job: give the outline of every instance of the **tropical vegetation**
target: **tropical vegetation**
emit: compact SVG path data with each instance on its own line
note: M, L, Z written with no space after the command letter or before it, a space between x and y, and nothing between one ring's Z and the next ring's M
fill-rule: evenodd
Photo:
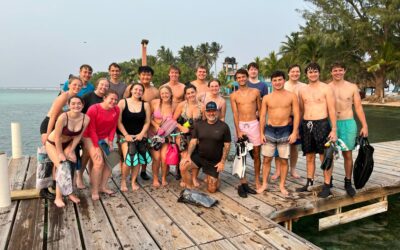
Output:
M195 74L197 66L201 65L206 67L209 71L209 79L215 73L211 71L212 67L216 65L217 60L222 51L222 45L216 42L207 43L207 41L206 43L202 43L196 47L190 46L192 45L182 47L175 56L171 49L161 46L157 51L157 55L147 55L147 65L151 66L154 70L153 82L155 86L159 86L169 81L168 73L170 65L178 66L181 72L180 77L180 81L184 83L195 79L196 78ZM138 67L142 65L142 59L132 59L129 61L119 63L122 69L121 80L127 83L137 80L137 73ZM97 72L93 74L92 80L95 82L99 78L107 75L107 72Z
M305 21L304 25L299 27L299 31L287 35L279 50L270 52L265 58L257 57L253 60L259 64L261 76L267 77L275 70L286 70L288 66L295 63L304 66L311 62L318 62L322 67L321 80L330 81L330 64L337 61L345 63L347 67L347 79L358 84L360 88L369 87L375 87L377 100L384 98L384 89L388 83L400 84L400 0L304 0L309 3L307 10L298 10L302 15ZM177 65L181 70L181 82L186 82L194 79L196 67L201 64L211 71L222 51L222 46L216 42L206 42L194 47L190 45L182 47L175 56L169 48L161 46L155 56L150 55L147 60L149 65L156 71L153 79L156 87L168 81L168 69L171 64ZM130 82L136 78L136 70L141 64L141 59L134 59L130 61L121 63L123 71L122 77L124 81ZM218 74L215 67L213 73L218 76L222 83L228 84L223 68ZM103 76L107 72L97 72L93 78Z
M345 62L347 69L347 78L363 87L376 87L375 95L381 100L384 96L384 89L388 83L400 84L400 0L304 0L312 5L306 10L299 10L305 20L305 25L300 27L299 31L291 33L283 42L279 52L272 52L263 59L255 58L260 61L261 71L264 75L268 75L273 71L279 69L285 69L291 64L297 63L304 66L310 62L318 62L323 69L321 78L326 80L330 78L330 64L337 61Z

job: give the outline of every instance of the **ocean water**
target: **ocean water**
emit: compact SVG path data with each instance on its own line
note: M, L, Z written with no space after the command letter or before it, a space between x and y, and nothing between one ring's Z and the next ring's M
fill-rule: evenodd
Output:
M400 249L400 238L397 236L400 231L400 204L399 195L389 197L389 208L388 212L329 229L321 232L317 232L319 215L311 216L301 219L293 225L293 232L303 237L324 249ZM50 107L52 102L58 94L58 90L34 89L0 89L0 108L1 112L0 121L0 151L5 151L10 157L11 153L11 122L19 122L21 125L21 129L23 148L23 154L28 155L36 155L36 149L40 144L40 137L39 128ZM395 140L400 140L400 108L364 107L366 114L369 127L369 135L370 142L377 142ZM232 116L229 105L229 101L227 101L228 108L226 119L232 130L233 128Z
M58 90L34 89L0 89L0 108L1 112L0 125L0 151L6 152L8 156L11 155L11 122L19 122L21 126L21 139L23 146L23 155L32 155L36 154L36 150L40 144L40 135L39 128L42 121L46 115L53 101L58 95Z

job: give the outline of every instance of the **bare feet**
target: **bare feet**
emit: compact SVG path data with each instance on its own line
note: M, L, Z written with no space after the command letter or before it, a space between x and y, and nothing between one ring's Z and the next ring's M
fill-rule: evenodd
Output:
M291 169L290 173L291 171L291 176L296 179L299 179L300 177L297 173L295 169Z
M272 175L271 179L274 180L278 179L280 177L280 173L275 172L274 175Z
M107 188L103 188L98 191L101 193L102 193L110 195L115 194L115 191L112 190Z
M86 187L83 183L81 179L78 177L76 180L76 184L78 189L85 189Z
M157 188L161 186L160 185L158 178L153 178L153 185L152 183L153 187Z
M132 188L132 190L135 191L139 189L139 186L135 183L132 182L132 186L131 184Z
M168 184L168 182L164 179L162 179L162 183L161 183L163 187L167 186Z
M198 188L201 184L197 178L195 178L191 181L193 181L193 186L197 188L197 186Z
M258 177L255 181L255 183L256 189L260 189L262 185L261 184L259 180L258 181Z
M65 207L65 203L63 202L62 198L60 199L55 199L54 203L57 207L61 208Z
M180 185L183 189L184 187L185 189L186 185L183 180L182 182L181 180Z
M126 181L122 181L121 184L121 188L119 189L123 192L127 192L128 190L127 186Z
M76 196L74 194L70 194L68 197L71 201L77 204L80 203L80 199Z
M96 201L100 199L98 192L97 194L93 193L92 194L91 196L93 201Z
M258 187L256 191L258 192L256 193L260 193L259 194L264 192L267 188L267 184L263 184L259 189Z
M289 193L285 188L284 186L280 186L280 190L282 194L286 197L290 194Z

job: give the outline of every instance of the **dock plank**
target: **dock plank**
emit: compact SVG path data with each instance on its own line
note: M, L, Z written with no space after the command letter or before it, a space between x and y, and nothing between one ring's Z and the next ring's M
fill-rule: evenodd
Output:
M267 241L262 238L253 232L250 233L246 234L235 237L228 239L235 245L241 245L240 249L248 250L263 249L278 249L272 245Z
M192 205L188 205L189 208L200 217L204 219L207 223L225 237L228 238L244 234L251 232L247 227L243 225L233 217L226 213L219 208L224 204L219 199L219 203L215 206L211 208L206 208ZM172 181L169 179L168 189L178 198L182 189L177 181ZM209 194L210 196L215 198L218 200L213 194Z
M152 196L155 201L162 207L169 217L173 219L178 226L189 235L192 240L197 244L203 244L212 241L220 240L224 237L210 226L201 218L184 204L177 202L177 197L171 192L167 189L155 189L148 186L144 186L143 188L148 194Z
M78 226L77 219L75 212L74 204L69 200L65 202L66 206L63 208L59 208L52 202L48 200L48 226L47 245L47 249L66 249L64 250L73 249L80 249L84 248L80 239Z
M309 242L305 244L296 237L294 235L290 235L282 228L278 227L274 227L274 228L262 230L256 232L259 236L277 248L286 250L289 249L304 250L316 249L319 248Z
M84 244L87 249L113 249L122 248L119 241L114 232L112 226L102 205L101 202L92 202L90 190L87 188L79 191L79 197L81 201L77 208L79 213L79 217ZM84 181L86 186L88 186L88 177L85 175Z
M208 243L200 245L200 249L209 250L220 250L231 249L235 249L235 246L227 240L226 239L222 239L222 240L215 241Z
M101 196L101 201L110 220L113 226L115 232L123 248L134 249L158 249L159 247L147 230L139 218L125 198L120 192L118 192L112 196L104 195ZM109 185L111 189L117 190L116 186L113 181L109 181Z
M29 161L29 157L22 157L24 158L14 159L9 161L8 172L10 187L11 190L22 190L23 186ZM8 244L7 238L12 234L11 229L14 223L13 218L17 212L17 208L20 201L12 201L11 206L5 209L2 209L0 215L0 249L5 249Z
M43 243L44 235L44 211L45 201L42 199L30 199L20 201L20 202L14 224L13 231L10 238L9 249L42 249L44 242ZM37 165L36 158L31 157L29 163L26 180L24 186L24 188L28 189L35 188L36 178L36 171Z
M195 245L167 214L163 210L152 198L151 196L142 189L140 189L134 192L129 191L124 194L128 201L135 210L138 215L146 226L150 233L157 242L159 246L163 249L181 249L190 247Z

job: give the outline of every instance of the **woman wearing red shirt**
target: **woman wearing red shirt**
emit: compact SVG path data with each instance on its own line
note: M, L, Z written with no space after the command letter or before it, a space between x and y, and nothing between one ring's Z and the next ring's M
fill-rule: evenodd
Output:
M84 143L87 150L93 163L93 167L90 176L92 188L91 192L92 200L99 200L99 193L113 194L114 192L107 187L108 178L111 176L111 166L107 166L104 160L102 150L99 145L99 140L104 140L108 145L111 151L113 147L113 141L116 130L119 115L120 111L117 105L118 95L114 90L108 90L104 97L104 101L101 103L93 105L88 109L87 114L90 118L90 122L88 127L84 133Z

